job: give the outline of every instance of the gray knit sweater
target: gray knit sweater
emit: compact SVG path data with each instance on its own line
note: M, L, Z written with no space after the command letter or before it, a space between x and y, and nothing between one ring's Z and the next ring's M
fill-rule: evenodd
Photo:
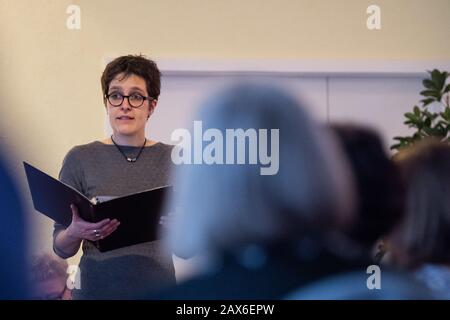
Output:
M169 184L171 161L170 157L172 146L161 143L145 147L137 161L133 163L127 162L115 145L108 145L97 141L85 145L77 146L71 149L65 158L60 173L60 180L78 190L90 199L95 196L121 196ZM102 253L95 248L90 242L84 240L82 245L83 253L80 263L81 279L81 289L73 292L74 299L124 299L133 298L137 294L150 290L156 293L160 290L176 283L174 267L171 254L162 246L161 241L157 241L140 244ZM127 155L134 156L139 152L139 147L121 147ZM55 224L53 237L65 227ZM54 249L57 254L64 257L64 253Z

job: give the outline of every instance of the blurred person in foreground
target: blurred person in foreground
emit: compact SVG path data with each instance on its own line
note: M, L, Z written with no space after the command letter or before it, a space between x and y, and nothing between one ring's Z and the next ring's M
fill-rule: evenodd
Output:
M390 235L404 215L404 183L398 166L388 156L384 148L380 137L376 131L365 126L353 124L332 124L330 127L340 143L350 164L355 178L356 192L356 208L354 220L344 232L352 244L352 250L357 251L370 262L366 264L367 270L351 270L327 276L297 290L286 296L286 299L305 300L317 299L350 300L356 299L385 300L434 299L432 292L412 275L405 271L389 264L385 257L380 265ZM384 250L379 249L380 243Z
M330 127L337 137L342 146L352 168L356 180L357 205L355 221L346 233L357 244L369 255L373 255L374 262L379 264L383 251L376 246L386 246L384 239L392 230L402 217L404 210L404 188L398 167L388 156L378 133L372 129L357 124L332 124Z
M178 207L172 226L169 230L170 246L176 255L186 258L200 255L206 262L202 274L159 296L164 299L279 299L292 290L324 276L356 268L364 270L358 256L347 246L348 242L339 232L352 222L354 190L350 172L339 149L326 130L320 129L298 102L289 95L278 89L264 84L242 84L226 89L210 98L195 119L200 119L204 130L213 129L216 134L227 138L226 129L240 129L259 132L259 153L270 152L272 157L279 156L279 170L273 175L261 175L261 164L210 164L180 165L177 173L174 205ZM272 136L264 140L270 145L261 144L261 136L273 129L279 129L279 140L274 140ZM229 148L215 151L224 155L230 152ZM234 157L239 150L240 146L234 146ZM245 147L251 150L249 138ZM226 146L229 140L220 145Z
M399 161L406 184L406 198L405 217L394 231L391 237L391 259L393 263L402 268L414 272L415 276L426 284L435 294L437 298L450 299L450 186L450 145L446 142L431 140L425 140L402 154Z
M29 285L26 275L26 260L27 252L26 237L25 218L22 204L15 184L6 164L3 160L4 153L0 153L0 160L0 237L0 300L11 299L26 299L30 297Z
M54 255L46 253L43 254L35 255L31 257L30 266L30 279L34 286L33 299L46 300L71 300L71 290L67 287L68 273L67 275L68 267L68 262Z

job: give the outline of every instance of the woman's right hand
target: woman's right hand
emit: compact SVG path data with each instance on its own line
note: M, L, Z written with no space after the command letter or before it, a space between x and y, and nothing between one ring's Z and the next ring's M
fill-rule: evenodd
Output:
M67 227L66 231L67 235L73 238L78 239L85 239L95 241L103 239L107 237L116 230L120 223L117 219L109 220L111 219L105 219L99 222L95 223L91 223L84 220L79 216L78 209L75 205L71 204L72 216L72 220L71 224Z

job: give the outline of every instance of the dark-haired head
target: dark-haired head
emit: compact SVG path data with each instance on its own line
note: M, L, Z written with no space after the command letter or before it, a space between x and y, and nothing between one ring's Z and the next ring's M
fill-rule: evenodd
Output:
M432 140L428 140L419 144L402 159L400 163L406 183L406 205L405 217L393 237L393 256L398 263L409 268L415 268L425 263L444 264L450 264L450 155L450 147L449 143Z
M331 127L343 147L354 173L356 184L356 193L358 198L355 222L348 233L352 239L365 246L372 247L379 238L388 234L399 221L403 214L403 186L398 168L388 157L378 133L372 129L356 125L344 124L333 124Z
M155 62L142 55L127 55L116 58L107 65L101 77L101 82L103 95L105 106L106 104L106 99L105 95L108 93L110 82L118 76L125 78L131 75L135 75L144 79L146 83L147 93L149 97L157 100L160 94L161 82L161 74Z

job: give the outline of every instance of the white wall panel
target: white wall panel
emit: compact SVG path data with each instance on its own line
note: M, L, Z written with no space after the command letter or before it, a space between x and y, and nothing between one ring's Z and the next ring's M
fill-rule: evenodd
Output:
M370 126L378 130L384 139L385 143L390 146L394 141L391 139L395 136L408 134L409 130L404 124L404 113L410 111L421 99L419 93L421 90L422 86L420 77L338 77L334 78L330 78L329 87L330 121L337 122L352 122Z

